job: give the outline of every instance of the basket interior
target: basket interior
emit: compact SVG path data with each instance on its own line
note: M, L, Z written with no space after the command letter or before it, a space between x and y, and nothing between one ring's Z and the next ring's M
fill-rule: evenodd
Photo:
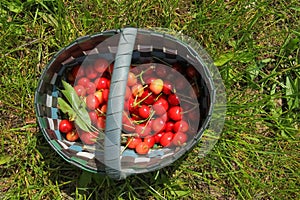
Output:
M66 73L74 67L81 64L86 61L88 56L89 61L101 57L113 62L117 50L118 40L106 40L111 37L115 37L118 33L114 31L109 31L95 35L84 37L77 40L73 43L56 54L50 62L43 73L36 92L36 99L35 104L38 121L42 131L51 146L65 159L75 165L88 171L105 173L105 164L95 156L96 147L93 145L85 145L81 142L68 142L58 130L59 121L63 118L62 112L57 108L57 98L61 96L59 91L62 87L61 80L66 80ZM192 65L197 71L198 75L196 80L199 89L200 95L197 99L199 104L199 118L194 135L190 139L185 146L174 148L163 148L152 150L146 155L139 155L135 151L126 148L123 152L120 160L123 172L130 174L146 172L161 168L168 165L176 160L195 145L199 142L204 130L208 125L212 109L213 95L213 89L209 74L199 55L192 51L183 44L171 37L150 32L146 31L139 34L136 41L131 63L135 65L147 63L153 63L162 64L166 66L171 66L175 63L180 63L181 68L186 68ZM121 150L125 146L120 146Z

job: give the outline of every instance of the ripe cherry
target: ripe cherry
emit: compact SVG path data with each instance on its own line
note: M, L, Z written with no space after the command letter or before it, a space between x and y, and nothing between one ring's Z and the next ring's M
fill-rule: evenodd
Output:
M127 142L126 144L128 148L133 149L135 149L138 144L142 142L142 139L138 137L128 137Z
M72 131L74 127L73 128L73 123L70 121L66 119L64 119L60 121L59 126L59 131L63 133L67 133Z
M95 144L99 133L97 132L86 132L82 130L79 131L79 136L81 140L84 144L91 145Z
M78 78L77 85L81 85L85 87L87 87L89 82L91 81L89 79L85 77L81 77L79 80Z
M75 90L78 96L85 96L86 94L86 90L84 86L80 85L76 85L75 87L74 85L74 90Z
M94 69L98 72L102 74L107 68L109 65L108 61L107 60L103 58L100 58L96 60L94 64Z
M96 124L97 122L98 116L96 112L94 111L90 111L89 114L89 116L91 120L92 124Z
M184 120L182 120L175 122L175 123L173 128L174 132L187 132L189 128L189 124Z
M66 139L71 142L73 142L79 139L79 134L75 131L71 131L66 134Z
M94 66L90 65L86 67L85 70L86 77L90 79L91 81L91 79L95 79L98 75L98 73L94 68Z
M163 88L162 92L167 95L171 94L173 90L173 87L171 82L169 81L164 81Z
M155 139L154 136L147 136L143 139L143 143L144 142L150 147L148 148L152 148L153 147L155 143Z
M186 143L187 139L187 135L185 133L181 132L176 132L178 133L175 133L173 138L172 140L172 144L176 146L182 146Z
M136 147L135 150L138 154L142 154L143 155L148 153L150 149L148 145L144 142L139 143Z
M93 82L89 82L88 84L87 82L86 90L87 94L92 94L96 92L96 86Z
M139 116L145 119L147 119L150 115L151 111L150 107L146 105L141 105L143 106L139 107L138 112L139 112Z
M165 121L161 118L160 117L155 119L154 119L152 123L152 129L154 133L157 133L163 131L165 127Z
M109 89L104 89L102 93L104 102L107 102L108 101L109 93Z
M166 113L169 107L168 101L163 97L162 96L153 104L153 108L155 112L155 114L160 115L162 115Z
M105 120L106 122L105 116L102 116L98 117L96 125L98 129L105 129Z
M99 77L101 78L97 78L95 81L95 83L97 90L105 89L109 88L109 81L108 79L104 77Z
M173 120L176 121L178 121L182 119L182 108L179 106L175 106L171 107L168 111L168 117Z
M174 136L175 135L171 132L165 132L160 139L160 143L163 147L167 147L170 146L171 143Z
M157 133L154 135L155 141L155 143L159 143L162 136L165 132L161 132Z
M172 132L173 130L174 124L175 123L171 121L167 121L165 125L165 131L168 132Z
M173 93L174 94L170 94L168 97L168 101L170 104L174 106L179 104L180 102L180 100L177 94Z
M136 124L135 131L139 136L139 137L143 138L149 135L151 131L151 129L148 125L147 127L146 124L138 124L137 126Z
M86 104L89 110L94 110L99 107L100 103L98 99L94 94L91 94L87 96L86 100Z

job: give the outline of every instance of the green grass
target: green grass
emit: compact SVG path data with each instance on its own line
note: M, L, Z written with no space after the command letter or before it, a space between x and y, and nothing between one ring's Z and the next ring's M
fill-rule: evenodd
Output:
M234 0L230 1L212 0L195 1L191 0L84 0L66 1L58 0L36 1L2 0L0 4L0 161L0 199L227 199L300 199L300 150L299 146L300 126L299 112L300 108L300 4L298 0L249 0ZM204 159L198 156L199 146L187 155L170 166L159 171L130 177L122 181L114 181L108 178L90 174L79 169L60 158L48 144L39 130L36 122L34 110L34 94L41 72L47 63L56 52L78 37L110 29L122 28L126 26L145 27L162 27L181 32L199 41L211 55L220 71L226 87L227 97L227 113L225 125L220 139L211 152Z

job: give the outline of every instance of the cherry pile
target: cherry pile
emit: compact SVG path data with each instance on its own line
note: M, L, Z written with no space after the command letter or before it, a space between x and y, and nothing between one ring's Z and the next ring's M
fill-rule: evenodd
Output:
M122 122L122 132L121 137L125 148L133 149L139 154L146 154L152 149L166 147L175 147L185 145L189 139L195 136L199 125L199 108L198 99L200 95L198 81L199 73L195 70L193 66L185 65L183 66L179 63L168 65L153 63L148 63L131 66L128 78L124 100L124 108ZM103 58L99 58L88 65L79 65L72 68L67 74L67 80L73 87L80 98L85 101L90 118L93 126L100 130L105 130L106 111L113 65ZM97 132L85 132L75 127L74 123L68 119L63 119L58 127L61 132L66 134L66 139L70 141L80 140L86 144L94 144L98 134Z

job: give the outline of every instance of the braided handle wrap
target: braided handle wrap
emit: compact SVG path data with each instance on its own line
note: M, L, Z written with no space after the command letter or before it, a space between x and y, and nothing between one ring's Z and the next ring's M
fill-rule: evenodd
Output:
M104 163L106 167L106 171L109 176L115 179L122 179L126 177L126 173L122 173L121 167L120 156L120 144L121 140L120 136L122 129L122 115L124 108L124 99L128 77L128 71L129 73L132 58L132 54L134 46L137 33L137 28L126 28L121 31L120 36L117 53L115 58L115 62L110 85L110 89L107 108L106 123L105 137L104 146Z

